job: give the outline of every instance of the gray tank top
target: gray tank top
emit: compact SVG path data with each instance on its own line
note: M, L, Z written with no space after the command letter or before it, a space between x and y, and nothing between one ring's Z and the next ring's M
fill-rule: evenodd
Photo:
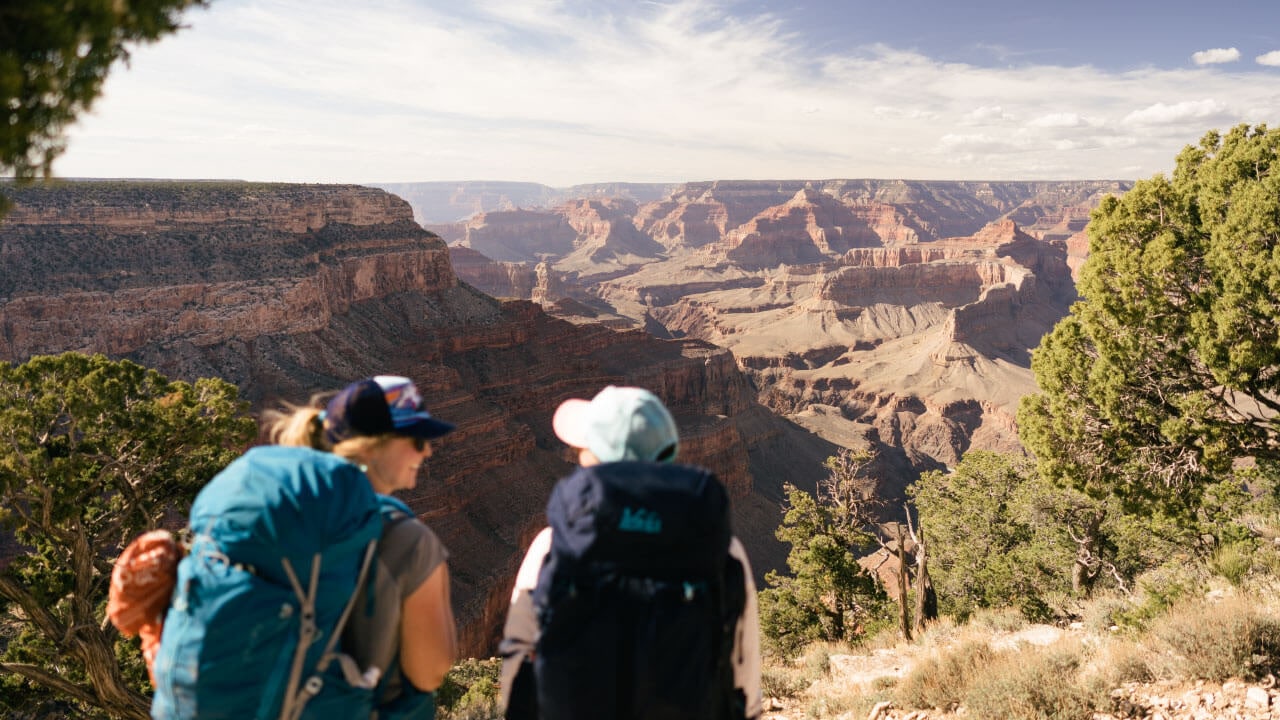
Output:
M432 530L415 518L406 518L393 522L385 530L379 543L374 568L372 604L368 593L361 591L344 631L343 645L364 670L375 666L386 676L385 691L380 701L385 702L398 696L403 679L398 671L399 665L387 675L399 652L401 619L403 603L448 557L448 552Z

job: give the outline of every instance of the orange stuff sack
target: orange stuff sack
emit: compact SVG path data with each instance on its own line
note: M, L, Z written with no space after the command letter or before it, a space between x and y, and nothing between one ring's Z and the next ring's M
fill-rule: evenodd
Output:
M117 559L113 569L106 615L115 627L126 637L141 636L143 654L150 674L159 645L164 618L176 581L177 565L183 553L171 532L164 530L153 530L138 537L128 545Z

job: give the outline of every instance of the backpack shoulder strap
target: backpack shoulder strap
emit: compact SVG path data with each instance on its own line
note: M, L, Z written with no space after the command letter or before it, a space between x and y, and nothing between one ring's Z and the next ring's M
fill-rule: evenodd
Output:
M742 563L731 554L726 554L724 571L719 590L719 601L721 613L721 646L718 658L718 673L723 699L722 717L728 720L746 720L746 697L743 691L736 686L735 677L737 625L744 611L746 602L745 571Z
M298 643L280 716L281 720L295 720L300 717L306 705L324 687L319 675L340 655L334 652L338 641L363 587L375 554L377 541L372 539L366 546L355 585L319 659L313 673L299 690L298 684L306 652L317 631L314 619L316 594L322 556L318 552L313 559L309 588L304 595L291 565L285 557L282 562L301 604L301 618ZM349 683L359 688L366 682L358 673L351 677L353 668L344 664L343 669Z
M389 495L378 494L376 497L383 522L382 534L384 538L390 528L405 520L416 517L416 515L408 505L399 499Z

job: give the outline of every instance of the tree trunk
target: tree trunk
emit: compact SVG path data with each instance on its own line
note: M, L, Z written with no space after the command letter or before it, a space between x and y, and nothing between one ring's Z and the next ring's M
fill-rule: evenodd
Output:
M910 623L910 614L908 606L908 596L907 567L905 547L905 537L900 523L897 529L898 591L900 633L903 639L909 642L912 638L912 631Z
M122 675L112 647L105 633L94 628L83 633L76 643L77 647L75 654L80 657L97 697L95 704L105 708L114 716L139 720L147 720L150 716L150 704L147 699L127 686Z
M1095 527L1088 527L1080 537L1072 535L1077 544L1077 555L1071 571L1072 591L1076 597L1085 597L1089 592L1096 573L1093 568L1097 563L1093 550L1096 540L1096 532Z
M76 592L64 607L71 617L56 615L23 587L8 576L0 575L0 595L21 607L31 623L53 644L56 656L43 658L40 665L21 663L0 663L0 673L13 673L90 706L105 709L114 717L142 720L149 719L149 702L145 697L128 687L121 673L113 648L114 636L101 628L102 622L95 614L92 606L81 598L91 595L90 591ZM82 664L88 677L88 684L71 683L49 670L63 663L58 656L73 658ZM79 587L88 587L91 565L78 556L74 563ZM77 540L75 550L85 556L91 555L88 545Z
M924 631L926 623L937 618L937 601L928 572L926 545L922 530L918 533L911 531L916 544L915 560L916 568L915 585L916 591L915 604L914 627L917 636L921 635Z

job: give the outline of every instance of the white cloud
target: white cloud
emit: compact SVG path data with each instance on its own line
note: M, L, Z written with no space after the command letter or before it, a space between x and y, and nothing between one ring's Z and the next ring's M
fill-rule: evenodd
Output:
M1194 121L1201 121L1226 115L1229 111L1222 103L1211 99L1194 100L1168 104L1158 102L1142 109L1127 114L1122 121L1125 125L1142 126L1166 125Z
M1265 66L1280 66L1280 50L1276 50L1260 55L1255 58L1256 63Z
M915 120L932 120L937 119L938 113L924 109L905 107L876 106L873 110L873 113L876 117L888 120L896 119Z
M1076 113L1070 112L1061 112L1043 115L1031 120L1028 124L1029 127L1040 128L1072 128L1085 127L1090 124L1086 119Z
M997 137L985 134L946 134L940 138L939 143L943 150L949 152L982 153L1003 153L1020 149L1020 145L1009 137Z
M1202 65L1226 63L1234 62L1239 60L1241 56L1240 51L1236 48L1215 48L1197 52L1192 54L1192 61L1197 65Z
M991 122L1005 121L1014 119L1013 116L1006 112L1002 106L997 105L991 106L985 105L963 114L963 120L968 124L981 124Z

